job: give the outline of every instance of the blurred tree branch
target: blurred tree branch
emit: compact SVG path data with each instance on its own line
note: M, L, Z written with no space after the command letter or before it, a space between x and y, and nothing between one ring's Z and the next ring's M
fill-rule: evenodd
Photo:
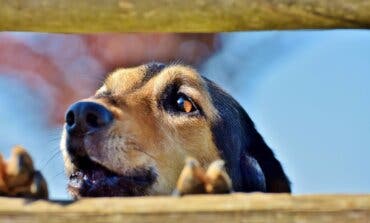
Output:
M0 0L0 31L26 31L49 32L78 33L107 32L217 32L223 31L304 29L356 28L370 28L370 1L366 0L249 0L195 0L191 1L177 0L107 0L103 1L97 0L82 0L78 1L72 0Z

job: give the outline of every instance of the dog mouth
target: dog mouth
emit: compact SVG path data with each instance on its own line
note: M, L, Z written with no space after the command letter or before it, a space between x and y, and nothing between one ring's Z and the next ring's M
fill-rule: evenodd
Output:
M68 189L74 198L85 197L102 197L125 196L143 196L148 195L148 189L155 183L157 176L153 167L136 169L128 174L123 175L116 173L93 161L87 157L79 158L77 169L69 176Z

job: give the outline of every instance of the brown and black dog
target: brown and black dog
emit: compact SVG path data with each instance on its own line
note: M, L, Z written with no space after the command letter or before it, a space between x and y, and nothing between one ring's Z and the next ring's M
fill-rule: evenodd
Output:
M234 191L290 192L290 183L279 162L256 130L252 121L242 107L230 96L209 80L201 76L192 67L176 64L168 65L152 63L137 67L117 70L111 73L94 96L75 103L68 109L61 144L67 174L69 178L68 189L74 197L89 196L133 196L170 194L175 187L186 157L191 156L198 160L201 166L206 167L213 161L219 159L225 160L227 172L232 180Z

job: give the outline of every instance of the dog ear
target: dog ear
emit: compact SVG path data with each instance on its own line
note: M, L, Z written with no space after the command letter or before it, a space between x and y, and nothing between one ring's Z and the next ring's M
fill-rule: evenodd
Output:
M248 115L238 102L208 79L204 78L214 106L218 112L219 118L212 123L212 131L215 144L219 151L220 155L226 162L226 168L233 182L234 191L242 191L246 192L255 191L278 192L290 192L290 183L282 168L281 164L275 157L271 149L269 148L255 128L254 124Z
M265 191L266 187L265 178L263 172L255 159L246 155L248 147L252 146L251 131L254 131L254 125L238 102L212 82L206 79L208 90L211 96L212 102L218 113L219 118L217 120L213 120L212 127L213 139L222 159L225 160L225 167L232 180L233 188L236 191L248 192L255 191Z
M240 166L243 179L243 189L246 191L250 192L257 191L262 192L266 192L266 183L264 174L261 168L256 159L247 155L243 155L241 158Z
M208 91L211 97L212 103L217 111L218 117L213 120L210 127L213 135L213 142L217 148L221 158L225 161L225 168L231 179L234 191L243 191L243 180L240 168L240 159L242 152L241 148L244 146L243 139L244 138L243 134L240 130L242 129L241 123L234 117L238 117L238 112L235 108L236 102L226 93L211 81L205 78L205 82L207 83Z
M273 152L267 145L260 134L255 130L251 134L250 139L252 142L246 149L247 154L253 157L258 163L262 170L265 177L266 185L266 192L279 193L291 193L290 182L284 171L280 162L276 158Z

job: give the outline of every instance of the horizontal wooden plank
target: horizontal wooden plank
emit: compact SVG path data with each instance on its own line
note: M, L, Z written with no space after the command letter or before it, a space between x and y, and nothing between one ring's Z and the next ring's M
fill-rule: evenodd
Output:
M88 222L92 223L99 222L138 222L142 223L149 222L158 222L162 223L173 222L179 223L186 222L247 222L251 223L256 222L329 222L342 223L370 222L370 195L317 195L295 196L284 194L247 194L238 193L230 195L212 195L186 196L181 198L173 197L147 197L125 198L104 198L82 199L75 202L35 201L13 198L0 198L0 222Z
M76 33L111 32L211 32L254 30L332 28L370 28L370 2L366 0L332 0L328 1L316 0L196 0L189 1L177 0L103 0L62 0L0 0L0 30Z

